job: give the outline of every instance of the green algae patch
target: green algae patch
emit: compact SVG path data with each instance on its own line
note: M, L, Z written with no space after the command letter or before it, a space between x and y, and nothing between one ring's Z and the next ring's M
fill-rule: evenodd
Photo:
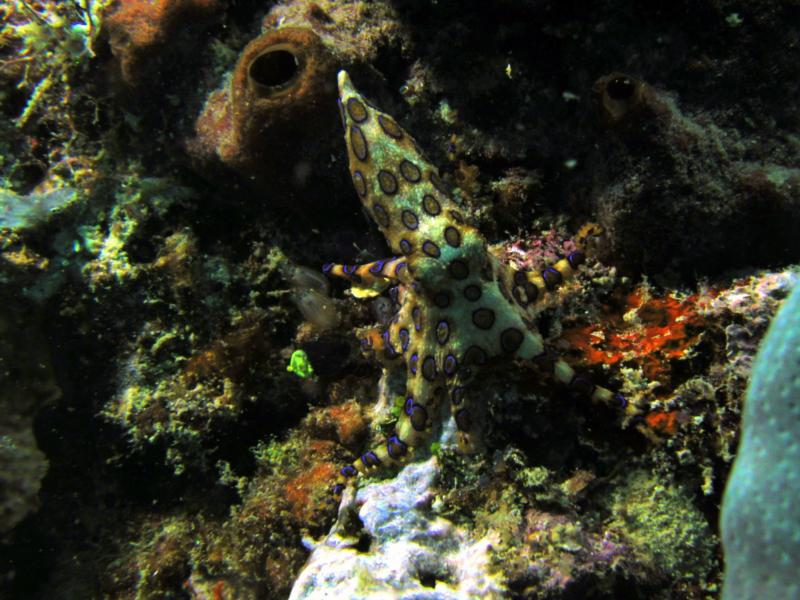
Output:
M305 379L313 375L314 369L306 352L302 350L295 350L291 355L289 364L286 369L289 372L293 373L302 379Z
M692 494L682 485L659 474L638 470L629 475L624 484L611 495L611 509L614 516L607 528L624 530L629 543L642 560L675 579L702 579L714 565L714 551L717 541L703 515L692 502Z

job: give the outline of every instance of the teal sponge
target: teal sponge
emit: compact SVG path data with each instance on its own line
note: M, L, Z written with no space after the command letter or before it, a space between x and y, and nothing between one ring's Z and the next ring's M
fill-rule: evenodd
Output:
M723 499L721 525L726 564L723 592L723 600L761 599L800 599L800 285L797 285L771 324L756 358L743 412L742 437L738 453Z

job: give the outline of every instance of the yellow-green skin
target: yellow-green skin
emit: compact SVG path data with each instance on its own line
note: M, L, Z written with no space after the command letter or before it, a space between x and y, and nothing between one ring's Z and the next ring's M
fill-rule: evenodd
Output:
M387 331L367 331L361 344L372 351L385 368L406 371L406 406L394 437L342 470L342 477L334 487L336 493L342 492L344 479L382 465L402 462L412 448L422 445L430 432L441 399L448 397L457 426L459 447L466 452L472 447L473 425L465 404L466 386L481 366L495 359L539 360L548 364L559 381L572 384L576 375L564 361L547 359L544 343L534 324L538 300L572 274L583 255L579 251L539 274L520 272L500 263L488 250L487 242L477 229L468 225L440 179L436 168L426 160L414 139L390 117L367 102L354 87L346 71L338 75L340 102L351 173L359 198L399 258L352 267L338 265L325 267L329 273L350 279L360 289L380 290L393 283L398 284L397 302L400 306ZM611 401L612 393L583 381L578 383L596 400Z

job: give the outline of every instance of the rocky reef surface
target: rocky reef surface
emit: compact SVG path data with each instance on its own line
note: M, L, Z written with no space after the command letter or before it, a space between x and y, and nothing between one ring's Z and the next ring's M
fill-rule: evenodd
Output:
M722 490L736 451L744 393L761 337L798 278L800 259L800 106L800 65L786 49L800 44L800 10L795 2L684 1L657 9L610 0L583 5L548 1L306 0L9 0L0 6L0 596L9 598L232 599L348 597L463 598L717 598L724 569L718 523ZM470 392L477 440L472 454L459 453L458 428L443 409L433 435L398 469L377 470L334 497L340 469L392 434L405 412L403 392L358 344L365 327L391 324L396 305L390 295L350 288L321 274L325 263L360 264L391 256L390 248L362 207L348 172L348 152L337 106L338 70L346 69L360 91L412 135L458 203L464 220L486 238L492 256L516 269L542 273L580 248L582 224L596 224L585 264L540 306L535 328L559 356L598 385L621 391L637 412L623 415L511 360L485 366Z

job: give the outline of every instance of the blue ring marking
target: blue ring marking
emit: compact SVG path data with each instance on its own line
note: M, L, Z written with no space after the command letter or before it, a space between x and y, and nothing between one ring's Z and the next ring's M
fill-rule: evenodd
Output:
M456 357L452 354L448 354L445 358L443 367L446 375L451 377L455 372L457 368L457 361Z
M393 358L399 355L399 354L393 346L390 340L389 330L385 330L381 336L384 342L385 349L390 358Z
M563 282L563 276L559 271L552 267L548 267L541 272L541 276L544 281L546 286L548 290L552 290L556 287Z
M428 417L426 408L418 404L413 404L408 414L412 426L415 431L424 431L428 421ZM418 422L420 417L422 418L422 423Z
M387 441L386 445L388 454L391 458L396 459L403 457L407 453L408 447L406 443L401 440L397 435L392 435ZM393 446L398 446L396 454L393 447Z
M359 458L366 467L376 467L380 465L381 461L373 451L367 451Z
M594 393L596 386L592 380L583 374L576 373L573 377L568 385L569 387L574 389L579 393L583 394L587 397L591 398Z
M407 350L410 342L410 337L409 332L407 328L401 328L398 335L401 341L401 349L404 353Z
M457 428L461 431L469 431L472 425L470 416L467 410L462 408L463 409L458 410L454 416Z
M450 330L449 323L445 320L440 320L438 324L437 323L436 334L437 341L440 345L444 345L449 339L450 334Z
M571 267L575 269L584 261L585 257L584 253L580 251L574 251L567 256L567 260Z

